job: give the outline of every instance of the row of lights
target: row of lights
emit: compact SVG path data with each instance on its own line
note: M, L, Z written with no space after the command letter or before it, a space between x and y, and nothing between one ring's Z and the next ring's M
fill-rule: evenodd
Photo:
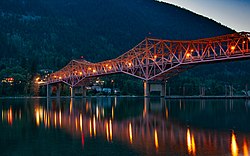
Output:
M188 51L186 54L186 57L189 58L193 55L192 54L194 51L192 48L189 53ZM234 46L232 46L230 47L231 51L233 51L237 48ZM243 45L245 42L246 41L243 41Z

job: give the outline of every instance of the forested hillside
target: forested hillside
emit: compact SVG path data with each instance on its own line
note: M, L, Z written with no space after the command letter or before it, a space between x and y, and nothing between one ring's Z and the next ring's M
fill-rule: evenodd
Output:
M51 0L0 0L0 76L1 80L9 77L13 77L15 81L11 84L7 83L1 83L1 96L18 95L32 95L34 87L32 82L41 69L57 70L64 66L72 59L77 59L83 56L87 61L95 62L113 58L120 55L128 50L148 36L159 38L184 40L185 39L194 39L215 36L234 32L234 31L214 21L173 5L157 2L153 0ZM180 88L184 86L191 88L196 88L201 85L207 86L211 93L215 91L219 93L225 90L220 88L226 84L235 84L241 89L249 80L249 62L243 63L233 63L210 65L197 68L183 74L170 81L173 93L177 94L181 92ZM141 94L141 82L133 80L121 81L114 75L115 83L126 93ZM135 90L130 91L128 86L137 86ZM187 92L190 94L196 94L198 89ZM216 90L212 91L215 85Z

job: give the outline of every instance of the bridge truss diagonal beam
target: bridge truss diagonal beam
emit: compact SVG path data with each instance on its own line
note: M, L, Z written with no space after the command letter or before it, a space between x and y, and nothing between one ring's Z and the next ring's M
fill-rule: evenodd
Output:
M48 84L62 82L74 87L86 78L95 77L111 74L122 73L130 75L146 81L158 79L168 79L196 65L206 63L210 63L233 60L244 59L250 58L250 52L249 48L250 42L250 33L244 32L236 33L215 37L203 39L182 41L147 38L129 51L114 59L104 61L96 63L92 63L85 60L73 60L60 70L50 75L47 81Z

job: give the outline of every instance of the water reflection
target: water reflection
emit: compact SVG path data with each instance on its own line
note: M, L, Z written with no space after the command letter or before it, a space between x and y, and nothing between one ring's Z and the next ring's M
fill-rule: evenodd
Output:
M22 118L22 114L21 110L13 110L11 104L8 108L4 109L1 110L1 115L2 123L3 123L7 122L8 124L8 125L12 126L12 125L15 119L16 120L21 120Z
M239 153L238 149L238 146L236 141L236 137L234 133L235 132L232 132L231 143L231 148L232 156L238 156L238 151Z
M184 100L168 100L164 101L157 99L145 99L102 98L98 99L75 99L58 101L54 100L49 101L47 106L42 99L39 104L22 107L18 105L13 106L1 106L2 125L6 123L10 126L15 126L15 121L30 120L39 129L44 129L48 131L55 129L62 130L80 140L79 144L86 150L89 139L97 140L102 139L111 144L117 142L127 145L132 150L138 151L141 155L160 155L164 154L171 155L230 155L235 156L242 155L249 156L248 143L250 140L250 129L248 124L250 120L248 112L248 106L245 101L237 100L233 102L227 101L208 101L204 100L198 101ZM24 113L25 118L22 117Z
M196 153L195 142L193 133L192 136L190 133L190 129L188 127L187 132L187 143L188 153L191 155L195 155Z
M249 155L247 143L246 139L244 138L243 148L243 152L244 156L248 156Z

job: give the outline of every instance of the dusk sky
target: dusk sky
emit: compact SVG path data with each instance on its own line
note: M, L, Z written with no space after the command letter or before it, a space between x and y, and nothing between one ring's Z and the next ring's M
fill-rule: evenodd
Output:
M196 13L212 19L235 30L238 31L246 31L250 32L250 0L158 0L165 2L173 4L189 10Z

